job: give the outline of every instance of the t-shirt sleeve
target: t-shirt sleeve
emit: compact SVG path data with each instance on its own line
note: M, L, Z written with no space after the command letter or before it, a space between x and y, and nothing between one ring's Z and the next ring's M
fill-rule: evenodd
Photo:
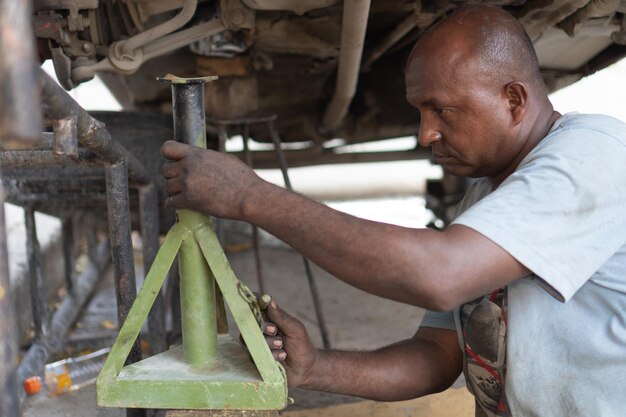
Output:
M516 172L511 175L495 190L460 215L453 223L470 227L493 241L509 253L536 275L540 284L547 284L555 290L558 299L566 301L626 242L626 149L622 138L606 132L578 126L574 129L561 129L547 137L528 155Z
M419 328L423 327L444 329L456 331L454 316L453 311L447 312L442 312L426 311Z

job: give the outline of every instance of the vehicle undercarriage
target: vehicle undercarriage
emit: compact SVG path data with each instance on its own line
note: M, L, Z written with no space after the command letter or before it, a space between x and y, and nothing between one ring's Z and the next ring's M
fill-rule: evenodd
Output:
M14 368L18 324L0 320L0 395L10 400L0 402L0 416L9 415L18 408L16 377L40 371L53 350L58 347L91 288L76 288L75 297L48 317L42 293L43 280L37 235L32 218L37 210L63 219L67 290L77 282L95 283L106 259L111 258L115 270L120 322L129 309L135 294L131 230L140 231L144 244L143 259L147 270L159 246L159 235L174 222L173 213L163 208L160 145L173 136L170 86L155 79L168 73L183 77L219 76L219 80L205 85L208 147L224 151L227 138L238 134L267 145L266 150L235 154L261 168L430 158L428 151L417 147L380 152L347 152L347 145L418 134L420 114L405 101L404 66L411 47L426 30L447 14L467 4L486 4L504 8L520 20L532 39L548 90L555 91L626 57L626 2L618 0L527 0L462 1L392 0L61 0L0 0L0 274L0 317L15 317L11 297L3 297L9 285L2 203L6 201L25 207L28 233L30 288L35 337L19 369ZM86 112L65 92L98 76L121 104L122 112ZM464 182L449 177L430 188L432 210L445 221L446 211L462 194ZM165 347L164 308L160 303L149 318L155 351ZM73 266L78 258L76 233L82 235L90 262L79 277ZM60 87L37 66L51 58ZM275 151L284 147L284 161ZM175 314L176 306L166 306Z

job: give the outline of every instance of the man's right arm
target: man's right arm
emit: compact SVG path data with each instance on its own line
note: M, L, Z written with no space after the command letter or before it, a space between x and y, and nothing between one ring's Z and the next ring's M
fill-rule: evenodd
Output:
M174 208L188 208L212 215L246 221L262 228L285 242L334 276L353 286L382 297L426 308L433 311L448 311L472 299L492 292L529 273L525 267L500 246L470 227L453 224L444 231L428 229L414 229L360 219L338 211L269 183L261 179L248 167L235 157L170 141L163 145L162 154L173 161L164 166L163 173L166 178L167 206Z
M397 401L410 399L442 391L450 387L460 374L462 369L462 354L455 331L431 328L420 328L412 338L369 352L321 351L313 348L303 325L272 302L267 313L268 319L278 327L282 346L278 348L272 343L275 338L270 338L275 357L285 365L290 386L356 396L381 401ZM287 357L280 358L285 352Z

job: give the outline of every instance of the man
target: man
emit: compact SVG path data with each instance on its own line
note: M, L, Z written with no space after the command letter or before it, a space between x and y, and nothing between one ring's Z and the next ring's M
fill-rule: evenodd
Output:
M288 243L340 279L373 294L430 309L414 337L373 352L319 351L312 346L302 325L272 302L267 315L282 333L268 340L282 340L282 346L273 350L276 358L285 364L290 385L384 400L408 399L447 389L463 370L470 390L476 396L477 416L623 416L626 399L626 155L626 126L608 117L571 114L563 116L553 110L542 81L532 44L516 20L497 8L470 7L450 15L422 37L412 51L406 70L406 99L421 113L420 145L431 147L434 158L451 174L479 178L458 209L458 218L444 231L410 229L354 218L265 182L235 158L173 142L165 143L162 154L173 161L164 167L170 207L188 207L216 216L245 220L261 227ZM272 324L265 330L272 335L276 329Z

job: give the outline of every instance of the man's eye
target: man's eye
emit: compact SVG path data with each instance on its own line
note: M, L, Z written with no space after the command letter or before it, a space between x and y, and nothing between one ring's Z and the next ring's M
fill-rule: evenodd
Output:
M435 107L434 111L438 116L442 116L450 111L448 109L436 108Z

